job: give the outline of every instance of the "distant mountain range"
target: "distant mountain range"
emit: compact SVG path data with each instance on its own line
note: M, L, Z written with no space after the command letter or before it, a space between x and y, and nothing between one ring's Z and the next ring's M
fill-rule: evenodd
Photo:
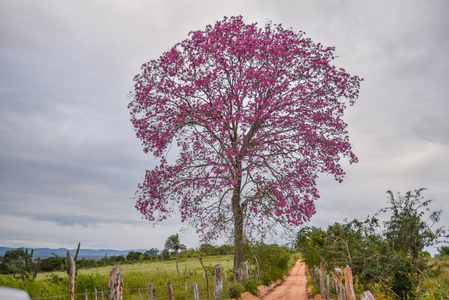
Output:
M81 247L78 255L78 259L82 258L91 259L100 259L106 256L109 257L113 256L126 255L131 251L140 252L144 253L148 249L126 250L102 249L96 250L88 249L84 249ZM67 255L67 251L71 252L74 257L77 249L72 249L60 248L56 249L44 248L34 248L33 258L39 258L37 257L43 258L54 257L53 253L59 256L66 257ZM0 256L4 255L6 251L14 250L18 248L0 247ZM33 248L29 248L28 247L29 251Z

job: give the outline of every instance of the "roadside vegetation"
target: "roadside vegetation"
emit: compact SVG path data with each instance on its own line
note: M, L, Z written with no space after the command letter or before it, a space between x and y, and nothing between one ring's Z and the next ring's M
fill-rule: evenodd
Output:
M447 232L444 227L437 227L442 210L432 211L430 207L431 200L425 200L421 195L425 189L421 189L401 195L388 191L388 206L382 209L371 217L361 220L344 221L343 223L335 223L326 230L314 227L306 227L301 229L297 236L296 248L301 252L309 270L319 265L323 259L326 263L327 270L330 274L337 267L343 270L347 264L351 267L354 277L354 288L357 295L368 289L379 297L387 297L391 299L449 299L449 259L447 247L442 246L437 257L433 258L424 248L438 245L447 239Z
M223 280L224 299L227 299L227 287L229 287L229 296L237 296L246 291L256 294L258 293L257 285L267 285L284 277L292 266L294 260L293 251L285 246L245 243L245 260L252 268L252 279L247 279L242 283L233 283L233 247L229 245L216 246L208 244L203 244L196 249L189 249L181 250L178 254L178 273L176 265L176 253L167 251L168 247L162 251L154 248L143 253L132 251L125 256L111 257L105 257L100 260L77 259L78 272L75 282L75 294L90 293L89 299L95 299L93 294L95 287L100 295L104 282L107 288L109 274L113 266L119 266L123 273L124 283L124 298L129 299L140 299L140 294L144 298L146 297L148 284L152 283L155 298L167 295L167 282L172 282L175 293L179 299L185 299L185 281L187 281L188 293L192 292L192 282L197 283L200 294L207 295L206 282L204 275L204 270L199 259L201 257L209 275L209 289L212 296L213 277L215 265L220 264L224 273ZM19 276L12 273L12 261L5 260L6 254L1 260L1 268L3 275L0 275L0 286L8 286L17 288L27 291L32 298L39 297L48 297L68 294L69 277L65 269L65 260L60 257L45 259L40 259L40 270L35 278L29 278L24 280ZM259 266L261 277L259 281L256 276ZM16 254L22 253L23 249L12 250ZM16 261L16 273L21 263ZM79 295L80 299L85 299L83 295ZM37 259L33 260L37 263Z

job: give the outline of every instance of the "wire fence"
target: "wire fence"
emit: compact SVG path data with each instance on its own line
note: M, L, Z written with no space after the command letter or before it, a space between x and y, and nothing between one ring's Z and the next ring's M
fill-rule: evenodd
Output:
M320 268L316 267L310 270L310 274L313 281L320 283L320 290L323 300L331 300L330 296L336 297L337 299L342 300L350 299L351 300L356 300L356 298L353 287L353 279L352 272L351 268L347 265L344 270L344 278L342 278L343 272L338 268L336 268L334 273L332 273L334 280L331 282L329 274L326 274L325 269L325 261L321 261ZM370 291L365 291L360 298L362 300L376 300L373 296ZM341 284L343 279L345 281L345 285Z
M194 281L188 281L177 283L171 283L171 285L175 291L174 299L192 300L199 299L212 299L214 290L214 276L209 280L211 284L207 290L206 277L199 285ZM123 288L122 291L123 298L133 300L145 300L143 299L155 300L170 299L168 285L153 286L150 282L147 287L135 288ZM102 288L91 292L74 293L74 300L104 300L109 298L109 292L106 286L106 289ZM32 300L70 299L69 293L64 295L48 296L36 297L30 299ZM227 294L230 284L227 280L224 280L222 294ZM195 297L194 284L197 284L198 294L198 298Z

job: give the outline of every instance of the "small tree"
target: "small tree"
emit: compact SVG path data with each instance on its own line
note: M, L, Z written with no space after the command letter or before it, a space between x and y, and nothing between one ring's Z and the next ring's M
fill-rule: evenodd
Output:
M260 29L256 24L245 24L243 17L225 18L202 31L191 32L189 38L177 44L159 58L142 65L142 72L135 77L135 91L129 107L132 121L146 153L151 153L160 160L160 165L146 173L145 179L136 192L136 207L149 221L163 221L178 207L183 221L190 222L206 242L215 239L219 232L232 233L234 240L234 281L242 281L244 236L254 232L263 235L268 227L281 225L288 229L303 224L315 213L314 201L320 196L315 184L319 174L331 174L340 183L345 175L340 160L345 156L351 163L358 162L350 143L346 124L342 119L347 102L352 105L358 97L361 79L332 64L334 48L316 44L304 36L304 32L295 32L270 23ZM174 163L167 160L167 152L174 148L180 152Z
M177 234L176 234L168 237L165 244L165 250L174 250L176 255L176 268L178 273L179 273L178 264L178 251L181 250L185 250L186 248L186 246L180 243L179 235Z
M396 198L392 191L387 191L389 198L389 206L379 211L382 213L391 213L390 219L385 222L384 233L387 241L392 249L403 258L402 268L395 273L393 290L402 297L416 297L421 283L424 276L424 272L428 267L428 257L422 254L424 248L441 242L440 238L444 236L446 231L444 227L434 228L435 224L439 222L442 210L431 211L429 205L433 200L429 199L425 200L421 195L425 188L420 188L413 192L409 191L403 195L397 193Z
M21 274L20 273L23 257L25 256L25 252L23 248L18 248L18 249L6 251L4 256L2 258L2 264L6 265L13 275L14 279L15 278L17 273Z
M20 278L24 281L28 280L31 281L35 279L40 269L40 257L35 262L33 259L33 249L29 252L27 248L24 252L23 248L18 248L18 249L6 251L5 254L2 258L2 263L7 266L8 266L12 273L14 278ZM20 273L20 277L16 277L16 273Z

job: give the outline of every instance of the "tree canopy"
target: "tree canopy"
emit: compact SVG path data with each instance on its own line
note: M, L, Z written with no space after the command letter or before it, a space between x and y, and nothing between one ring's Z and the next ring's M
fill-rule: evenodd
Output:
M350 144L346 124L342 118L347 103L353 104L358 96L361 79L332 64L334 48L316 44L301 31L297 32L269 23L260 29L256 24L246 24L240 16L222 19L206 29L192 32L187 39L177 44L159 58L144 64L141 73L134 78L135 84L133 99L129 105L131 120L146 153L152 153L161 163L147 172L136 193L136 207L149 221L163 221L178 207L183 220L193 225L205 240L214 239L219 231L233 232L236 245L243 241L244 232L280 223L286 227L304 224L315 212L314 202L319 196L315 181L320 173L333 175L340 182L345 174L339 161L345 156L352 163L357 161ZM175 160L171 162L166 156L173 147L179 152ZM237 259L243 259L239 253Z

